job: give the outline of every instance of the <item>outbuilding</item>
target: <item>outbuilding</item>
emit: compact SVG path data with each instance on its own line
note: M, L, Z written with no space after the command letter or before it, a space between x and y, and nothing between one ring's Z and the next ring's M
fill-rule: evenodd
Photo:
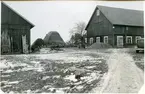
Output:
M8 5L3 2L1 2L1 54L14 54L29 53L30 51L30 47L31 33L30 29L34 27L34 25L19 14L14 10L8 6Z

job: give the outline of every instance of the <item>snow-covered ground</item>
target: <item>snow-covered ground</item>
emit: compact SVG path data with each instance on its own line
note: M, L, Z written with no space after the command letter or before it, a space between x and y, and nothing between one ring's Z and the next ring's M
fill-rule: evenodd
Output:
M115 92L127 93L138 92L141 87L143 83L143 71L135 65L137 61L138 62L143 62L143 54L139 54L139 55L133 52L133 50L127 49L113 49L91 50L87 50L69 49L65 49L62 51L56 52L58 51L51 51L50 53L49 49L41 49L37 54L17 55L7 55L1 56L1 62L0 66L1 76L1 88L4 92L11 93L17 93L15 92L24 93L89 93L87 92L96 93L100 92L117 93ZM75 74L79 74L82 75L81 79L79 80L75 79Z
M144 56L141 52L141 54L136 54L134 48L131 52L130 49L114 49L112 53L107 61L109 68L108 72L105 76L104 74L104 80L101 84L101 88L98 89L98 87L94 88L93 93L97 91L97 92L106 93L136 93L140 90L144 83L144 78L143 71L135 65L136 60L134 60L135 57L139 59L136 59L140 61L140 62L144 62Z
M48 49L42 49L39 53L35 54L19 55L7 55L1 56L1 64L2 66L0 67L1 71L1 83L2 85L1 89L7 93L12 92L16 93L17 92L23 93L29 92L40 93L50 92L48 93L59 92L71 92L75 93L80 92L89 92L92 88L96 86L102 75L108 71L108 67L106 61L106 59L111 51L107 50L102 52L100 51L75 50L71 49L66 49L63 51L55 52L51 52L50 53ZM76 73L82 75L81 79L78 81L75 77Z

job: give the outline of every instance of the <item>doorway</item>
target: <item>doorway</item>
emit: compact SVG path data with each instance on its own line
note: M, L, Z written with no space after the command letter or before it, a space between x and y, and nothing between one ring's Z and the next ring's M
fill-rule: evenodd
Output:
M123 47L124 43L123 42L123 36L117 36L117 47Z

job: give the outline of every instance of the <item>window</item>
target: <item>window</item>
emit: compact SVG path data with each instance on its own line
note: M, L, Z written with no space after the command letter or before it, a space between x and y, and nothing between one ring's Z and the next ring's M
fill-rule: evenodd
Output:
M104 43L108 43L108 36L104 36Z
M96 37L96 43L100 43L100 37Z
M139 42L138 41L141 37L142 36L136 36L135 39L135 43Z
M126 27L126 30L128 30L128 27Z
M127 36L126 39L126 43L128 44L132 44L132 36Z
M100 11L98 9L97 11L97 16L101 15L100 14Z
M85 38L85 43L87 43L87 38Z
M90 38L90 44L93 44L93 38Z

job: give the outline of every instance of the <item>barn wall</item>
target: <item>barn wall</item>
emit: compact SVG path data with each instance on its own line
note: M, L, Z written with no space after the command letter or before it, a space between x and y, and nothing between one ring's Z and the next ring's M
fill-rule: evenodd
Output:
M114 28L115 26L114 30L114 34L120 34L133 35L144 35L144 27L139 27L131 26L123 26L115 25ZM126 28L128 27L128 29Z
M103 42L103 38L104 36L108 36L109 42L109 44L113 45L113 35L112 28L113 26L110 22L104 15L100 10L100 15L98 16L96 15L97 9L96 9L93 15L89 25L87 29L87 33L88 41L89 43L89 38L92 37L96 38L98 35L101 39L101 42Z
M3 34L3 32L6 37L5 41L6 40L9 40L10 37L10 42L9 53L22 53L23 51L22 40L22 36L25 36L26 34L26 40L28 47L29 50L30 48L30 27L26 26L27 27L22 26L8 25L10 26L6 25L2 25L1 30L1 34ZM7 46L2 44L2 48L4 48L4 46ZM4 41L1 42L4 43ZM2 51L4 50L2 49L1 49ZM8 47L8 44L7 45Z
M8 54L13 53L22 53L24 52L23 48L25 47L23 45L24 41L22 44L22 36L25 37L26 37L26 46L29 46L25 48L30 49L30 30L32 27L32 25L30 24L24 19L19 15L12 10L2 3L1 7L2 10L0 11L2 12L1 15L1 34L3 34L3 36L1 36L1 50L2 54L4 53Z
M113 29L114 33L115 42L114 42L116 46L117 44L117 36L120 36L118 35L123 36L124 47L128 46L128 44L126 44L126 36L132 36L132 44L130 45L135 45L136 44L135 41L135 37L138 36L144 37L144 27L140 27L130 26L123 26L115 25L114 27L116 28Z

